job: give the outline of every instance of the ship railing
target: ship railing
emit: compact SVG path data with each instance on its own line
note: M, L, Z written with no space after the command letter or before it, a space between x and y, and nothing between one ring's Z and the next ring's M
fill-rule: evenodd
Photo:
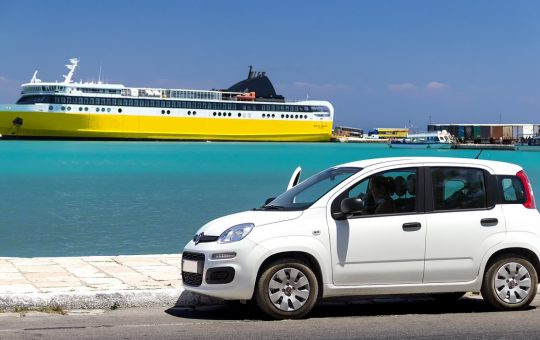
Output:
M238 92L212 91L190 90L176 90L166 89L144 88L127 88L122 90L121 95L128 97L158 98L165 99L184 99L207 100L213 100L217 101L226 100L234 100L237 96L243 94Z

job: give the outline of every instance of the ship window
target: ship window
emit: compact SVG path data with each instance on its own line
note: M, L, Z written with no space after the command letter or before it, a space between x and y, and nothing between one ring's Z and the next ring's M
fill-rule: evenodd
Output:
M128 102L129 107L130 106L133 106L133 101L131 98Z
M66 99L66 103L69 104L71 104L71 97L67 97Z
M89 102L89 98L84 98L83 103L84 101L84 105L88 105Z
M135 106L139 106L139 100L133 100L134 107Z
M121 113L122 111L121 107L120 109L119 107L118 112Z
M62 104L65 104L66 102L66 98L65 97L61 97L60 101L61 101Z
M115 99L111 99L111 104L114 106L118 105L117 104L117 100Z
M94 98L89 98L89 103L90 105L94 105Z
M170 108L171 107L170 102L171 101L165 101L165 107Z
M109 97L106 101L106 105L110 105L109 106L111 105L111 100Z
M123 106L128 106L128 100L127 99L123 99Z
M53 110L53 106L51 104L49 107L49 110L53 111L51 110Z
M196 115L196 111L193 111L193 115Z

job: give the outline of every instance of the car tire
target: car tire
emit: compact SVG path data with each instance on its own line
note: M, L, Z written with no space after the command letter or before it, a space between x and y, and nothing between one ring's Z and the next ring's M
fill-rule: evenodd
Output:
M304 263L295 259L280 259L272 263L264 268L257 282L255 292L255 300L262 312L275 319L296 319L301 318L308 314L317 302L319 290L318 281L313 271Z
M538 275L534 267L528 259L518 255L513 255L500 258L489 265L485 272L481 290L482 296L489 305L499 310L515 310L522 309L528 306L536 296L538 281Z

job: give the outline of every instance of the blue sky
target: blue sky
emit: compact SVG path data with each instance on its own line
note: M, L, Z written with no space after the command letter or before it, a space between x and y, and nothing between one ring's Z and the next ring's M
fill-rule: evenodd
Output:
M45 81L61 80L66 71L64 65L69 58L77 57L82 61L74 79L97 80L101 64L103 80L128 86L146 86L205 89L227 87L246 77L248 64L267 72L279 93L290 99L327 99L335 105L336 113L335 124L363 127L401 127L410 123L423 130L430 118L433 123L511 123L540 123L540 1L463 1L459 0L433 1L235 1L123 1L53 1L1 0L0 8L0 103L11 103L17 100L20 83L29 81L35 68L39 70L39 78Z

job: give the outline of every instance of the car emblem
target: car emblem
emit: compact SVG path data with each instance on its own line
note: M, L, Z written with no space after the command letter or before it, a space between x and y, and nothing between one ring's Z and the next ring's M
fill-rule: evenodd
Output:
M196 234L193 239L193 240L196 246L200 241L201 239L204 234L204 232L199 233L201 234Z

